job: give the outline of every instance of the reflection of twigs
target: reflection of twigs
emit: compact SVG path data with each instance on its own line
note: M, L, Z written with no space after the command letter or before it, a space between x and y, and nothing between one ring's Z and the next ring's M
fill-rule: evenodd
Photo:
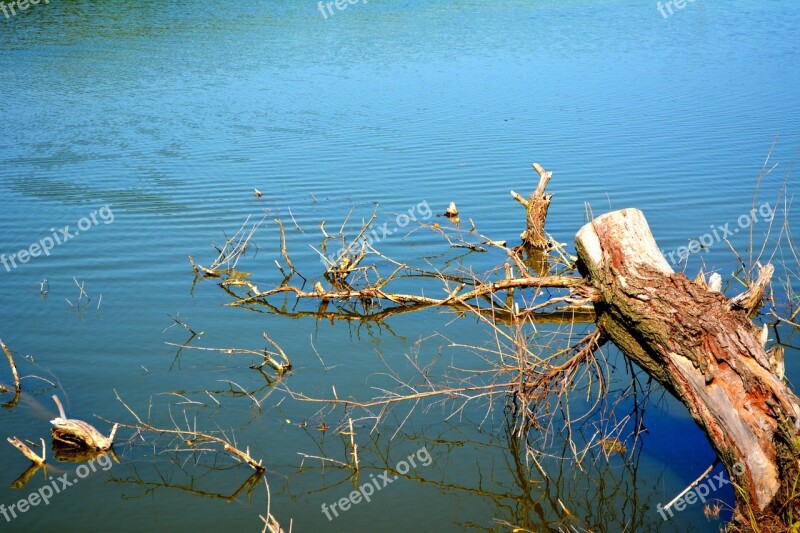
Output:
M663 509L667 510L680 499L689 491L700 483L704 478L710 474L713 469L721 460L717 457L713 463L694 481L682 491L673 499L665 505Z
M167 316L175 322L172 325L167 327L162 333L175 325L179 325L191 333L193 337L204 334L201 332L199 333L195 331L189 326L184 322L180 320L179 313L174 316L168 314Z
M124 402L115 390L115 397L137 421L137 425L119 423L120 426L137 430L141 432L146 431L156 433L177 435L182 439L192 445L192 441L198 439L211 441L222 445L223 449L238 460L244 462L258 472L262 472L266 469L262 466L262 461L256 461L249 455L249 448L245 451L240 450L233 445L227 440L216 436L188 429L182 429L175 425L176 429L158 428L142 420L136 412Z
M31 463L29 467L16 479L10 484L10 488L15 489L19 489L24 488L36 472L44 465L35 463ZM45 478L47 475L47 470L45 467L44 471L45 473Z
M127 483L147 488L147 493L160 488L183 491L198 496L209 498L224 500L229 503L234 501L246 491L249 497L255 488L262 475L262 472L257 471L252 473L238 489L230 495L210 492L197 489L191 486L185 486L164 482L148 482L141 479L122 479L112 478L112 481L120 483Z
M576 367L584 362L588 356L603 346L607 340L602 335L599 331L596 330L586 336L573 346L563 351L575 351L575 355L561 365L554 367L547 373L541 376L533 385L529 385L529 388L535 389L539 387L558 376L567 373L572 372Z
M271 513L271 494L269 484L265 475L264 480L267 492L267 511L266 516L258 515L264 523L264 527L261 533L284 533L284 532L277 520ZM292 521L290 521L289 531L291 533L292 527Z
M354 439L355 435L353 428L353 423L352 418L348 418L349 430L348 432L342 432L342 434L350 436L351 449L352 449L351 455L353 456L353 471L358 472L359 468L358 453L358 449Z
M291 370L292 364L280 346L268 337L266 333L263 333L264 338L278 351L277 353L283 360L283 362L279 361L272 357L271 353L265 349L263 351L235 348L217 348L193 346L188 346L188 342L182 345L167 342L166 344L172 346L178 346L182 349L189 349L203 351L213 351L229 355L240 354L249 354L259 356L263 358L263 363L252 368L261 368L266 365L268 365L277 371L279 375L283 375Z
M312 398L304 395L288 391L293 398L302 401L332 404L340 404L360 408L365 408L377 406L383 406L399 402L405 402L427 398L440 396L463 395L469 392L491 392L497 390L508 389L514 385L514 382L507 382L480 386L464 387L440 389L404 395L390 393L385 397L363 402L353 400Z

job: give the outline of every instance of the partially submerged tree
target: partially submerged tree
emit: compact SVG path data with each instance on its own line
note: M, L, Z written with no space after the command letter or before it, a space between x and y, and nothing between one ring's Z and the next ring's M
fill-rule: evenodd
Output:
M598 295L595 304L598 328L624 353L680 400L703 430L725 466L736 488L737 508L734 524L746 530L753 516L764 530L784 531L790 518L800 509L796 486L800 478L800 401L782 380L782 362L771 361L763 345L766 341L748 317L757 311L773 271L771 264L761 268L761 275L745 293L731 300L707 286L702 278L692 281L682 274L673 272L659 251L641 212L633 208L603 215L582 228L576 238L580 270Z
M253 232L239 231L234 245L226 244L210 269L192 263L196 274L216 279L234 299L231 306L266 307L269 312L383 322L390 315L437 307L473 312L488 324L518 326L545 321L594 322L597 328L572 346L546 357L532 352L524 335L506 335L517 352L519 365L502 365L509 378L478 386L431 387L422 393L389 395L366 402L336 399L315 400L366 408L443 395L502 393L511 399L520 418L522 435L531 428L545 398L552 392L565 393L581 365L597 365L593 352L610 340L621 352L683 403L705 434L728 471L736 490L736 507L732 527L741 530L785 531L800 515L800 500L796 490L800 477L800 401L784 382L781 347L765 350L766 333L750 320L757 314L773 273L772 265L761 265L759 275L742 294L730 300L720 293L719 279L707 282L701 272L695 281L673 271L659 250L641 211L626 208L597 217L578 231L575 240L577 257L572 257L543 230L551 196L544 191L552 174L534 163L540 182L528 199L512 191L512 196L526 208L526 226L520 246L514 248L471 231L472 240L453 236L437 223L422 226L441 234L454 250L483 251L489 248L503 250L507 259L495 269L481 274L414 267L384 256L363 239L375 215L366 222L310 289L288 255L284 227L279 221L283 283L263 291L233 268ZM411 278L441 284L442 297L393 290L394 286ZM286 306L286 297L319 302L317 310L301 311ZM323 244L330 238L322 224ZM281 295L285 300L281 306L273 301ZM304 283L292 284L297 274ZM369 265L370 255L378 261ZM555 297L550 291L564 291Z

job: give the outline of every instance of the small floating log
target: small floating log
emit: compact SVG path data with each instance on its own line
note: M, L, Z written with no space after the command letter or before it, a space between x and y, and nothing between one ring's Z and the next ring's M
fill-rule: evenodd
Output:
M81 448L85 448L102 451L108 450L112 447L118 424L114 425L108 437L106 437L90 424L81 420L67 418L63 408L58 397L54 394L53 399L58 408L60 416L50 421L53 427L52 429L52 435L55 440L63 444Z

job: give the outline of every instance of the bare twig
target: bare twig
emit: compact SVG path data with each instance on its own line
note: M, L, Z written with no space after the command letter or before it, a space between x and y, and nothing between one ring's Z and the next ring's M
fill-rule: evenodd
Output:
M262 472L266 469L262 466L262 461L257 461L250 456L249 449L243 451L238 448L228 440L210 434L188 429L179 428L176 424L176 429L162 428L156 427L146 422L129 406L124 402L115 389L115 395L117 399L135 419L138 424L128 424L120 423L114 424L119 426L134 429L140 432L144 431L162 434L168 434L177 435L191 446L194 440L205 440L217 443L222 446L223 450L227 452L238 461L245 463L258 472Z

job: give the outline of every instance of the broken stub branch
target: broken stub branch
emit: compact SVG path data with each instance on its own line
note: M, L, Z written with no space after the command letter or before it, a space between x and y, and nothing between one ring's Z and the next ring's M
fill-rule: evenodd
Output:
M761 297L772 273L771 266L764 267L756 283L744 294L731 300L672 270L660 252L641 211L634 209L625 209L600 216L582 228L575 237L580 269L601 297L595 304L598 326L620 349L682 402L707 435L738 489L734 525L749 531L753 515L763 531L785 531L784 517L798 514L800 504L795 489L800 473L800 401L772 368L756 328L748 317L761 305Z
M545 223L552 195L544 192L552 176L552 172L545 170L538 162L532 165L539 176L539 181L536 189L527 199L512 190L511 195L514 199L524 206L526 210L526 230L520 235L524 246L534 249L543 250L550 248L549 240L544 230Z
M41 439L42 451L41 457L32 450L26 444L15 437L11 438L7 438L7 441L16 448L35 465L40 466L45 464L46 460L46 451L44 439Z

